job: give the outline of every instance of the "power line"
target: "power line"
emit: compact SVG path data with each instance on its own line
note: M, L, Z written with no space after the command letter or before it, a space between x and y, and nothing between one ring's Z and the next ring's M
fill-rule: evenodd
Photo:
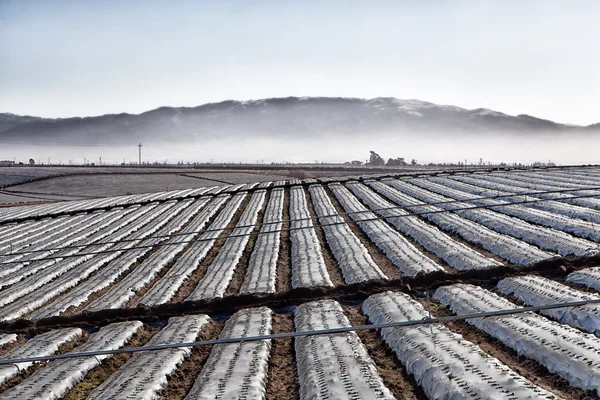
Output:
M206 242L216 240L223 240L231 238L237 238L249 236L256 236L276 233L290 231L347 224L346 220L341 222L323 223L313 223L312 225L304 227L290 227L286 229L252 232L240 234L222 236L211 238L204 238L187 240L175 242L157 243L149 245L134 246L126 249L109 249L101 251L93 252L80 253L55 257L52 256L22 261L0 262L0 265L4 265L19 264L25 262L57 260L62 259L117 252L123 252L137 250L157 246L166 246L177 245L187 243L193 243ZM444 209L415 213L411 212L406 214L368 218L352 221L356 223L378 221L386 221L389 219L406 218L433 214L452 213L480 209L489 209L508 206L549 201L554 200L542 199L520 202L489 206L490 205L456 208L449 210ZM124 239L114 242L117 243L132 241L142 241L152 238L151 237L146 238L130 239ZM600 193L593 195L588 195L574 196L569 199L600 197ZM239 227L216 229L214 231L233 230ZM408 206L408 208L417 207L432 206L429 204L421 204L423 205ZM55 249L61 250L80 246L67 246ZM18 255L22 253L15 253L3 255L4 256ZM313 218L316 219L332 218L324 216ZM98 244L91 243L87 246L93 246ZM392 208L403 208L402 206ZM208 230L202 232L205 234ZM251 227L256 225L248 225Z
M420 204L408 206L395 206L369 209L359 211L343 212L325 215L318 217L312 217L255 223L255 224L236 226L235 229L239 229L294 222L307 221L312 221L324 218L330 218L338 216L368 213L375 213L381 211L399 209L404 210L417 207L436 206L455 203L459 203L515 197L528 196L543 194L562 193L580 191L580 189L562 189L560 190L531 192L509 195L483 196L465 200L452 200ZM123 239L112 241L108 241L89 243L36 250L29 250L4 254L0 254L0 257L28 254L50 251L78 248L96 245L110 244L137 241L141 239ZM193 235L201 233L218 232L232 229L233 228L220 228L208 229L197 231L188 231L163 235L157 235L149 236L143 239L157 239ZM477 206L478 208L497 207L526 204L547 201L558 201L555 199L535 199L519 202L515 202L498 205L482 206ZM600 194L584 195L570 197L569 199L600 197ZM470 208L447 210L447 212L451 212L472 209L477 207L468 207ZM412 213L411 215L417 215L427 214L434 212ZM593 187L584 190L600 190L600 187ZM281 232L284 230L273 230L265 233ZM364 219L356 222L367 222L372 219ZM382 219L386 217L379 217L376 219Z
M246 337L177 343L164 344L141 347L134 347L111 350L104 350L85 352L78 352L46 356L28 357L13 359L0 359L0 365L45 361L126 353L135 353L145 351L156 351L175 348L222 344L226 344L278 339L334 334L355 331L370 330L390 328L399 328L448 322L462 320L511 315L545 310L580 306L600 303L600 298L580 301L557 303L546 305L526 307L475 313L434 318L427 317L420 320L401 321L381 324L376 324L307 331L291 332Z

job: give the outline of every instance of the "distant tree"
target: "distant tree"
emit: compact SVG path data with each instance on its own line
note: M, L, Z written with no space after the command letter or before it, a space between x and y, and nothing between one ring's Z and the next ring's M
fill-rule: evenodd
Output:
M35 164L35 160L32 158L29 159L29 164L32 165L34 165Z
M369 160L368 165L375 166L381 166L385 165L385 160L378 154L371 150L370 152L370 156Z
M411 160L411 165L417 165L417 161L414 159Z
M363 164L363 162L358 160L355 160L351 161L351 164L354 165L359 166Z
M403 157L399 157L395 159L391 158L387 161L386 165L389 166L403 166L407 165L404 158Z

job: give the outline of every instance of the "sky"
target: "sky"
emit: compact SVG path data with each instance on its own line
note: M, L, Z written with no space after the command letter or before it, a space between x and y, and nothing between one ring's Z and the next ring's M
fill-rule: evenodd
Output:
M600 1L595 0L401 1L181 1L0 0L0 112L52 117L86 116L125 112L138 113L162 106L192 106L229 99L242 100L291 96L396 97L402 99L416 99L471 108L485 107L514 115L524 113L560 122L585 125L600 122Z

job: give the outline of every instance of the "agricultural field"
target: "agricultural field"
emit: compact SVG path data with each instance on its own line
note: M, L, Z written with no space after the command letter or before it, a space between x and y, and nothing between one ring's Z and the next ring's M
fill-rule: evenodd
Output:
M600 397L600 167L562 169L403 174L273 179L204 184L197 178L178 175L197 183L191 186L154 187L156 191L0 209L0 399L353 399L584 399ZM106 353L40 362L10 362L23 358L194 342L201 340L255 338L209 345L115 354ZM426 320L583 301L590 304L431 323ZM340 329L337 333L279 338L268 338L270 334ZM347 327L400 322L416 323L408 326L352 331Z
M120 173L124 174L131 173L135 174L144 173L169 173L178 172L182 173L189 172L194 172L195 170L191 168L149 168L123 167L101 166L88 167L80 166L24 166L18 165L8 167L4 166L0 167L0 186L14 185L47 178L62 176L90 174L111 174Z
M124 195L173 190L215 185L215 182L202 179L197 179L179 174L105 174L101 175L80 175L51 178L10 187L11 192L27 194L73 194L88 198Z

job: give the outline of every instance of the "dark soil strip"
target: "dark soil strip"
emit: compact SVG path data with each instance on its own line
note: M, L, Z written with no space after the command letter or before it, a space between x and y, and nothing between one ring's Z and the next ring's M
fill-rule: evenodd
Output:
M192 348L190 356L186 357L184 361L179 365L174 373L168 377L168 385L159 393L159 397L171 400L179 400L184 398L191 388L210 354L212 350L213 346L197 346ZM225 321L216 321L212 320L209 325L202 330L197 340L213 340L217 338L224 325Z
M206 313L210 315L223 314L232 314L241 309L252 307L266 306L276 309L322 299L335 299L339 301L361 301L374 294L390 290L408 293L432 291L441 286L459 283L469 283L477 285L494 285L501 279L511 276L534 274L547 277L563 277L578 269L600 265L600 256L592 257L568 257L546 260L527 266L517 266L509 265L481 270L462 271L455 274L449 274L445 272L438 272L393 280L372 281L329 288L330 287L297 288L284 293L237 295L218 299L160 305L153 307L141 307L129 309L118 309L93 312L67 317L53 317L37 321L21 320L0 323L0 332L31 333L68 326L90 327L128 320L137 319L149 322L165 320L173 316L188 314Z
M101 364L90 370L83 380L72 388L63 398L65 400L82 400L87 398L91 391L100 385L121 367L128 360L132 357L132 354L120 353L109 357L103 360ZM143 346L155 334L161 329L145 326L140 330L127 342L126 346L131 347L136 347Z
M464 321L452 321L444 324L453 331L460 334L467 340L476 344L484 351L490 355L498 359L519 374L537 385L556 394L565 399L592 399L596 398L594 391L586 391L572 387L566 380L559 376L551 373L543 366L534 361L518 355L514 350L504 345L497 339L478 329ZM440 303L432 303L432 317L438 317L454 315L445 308Z
M48 360L44 362L38 362L29 367L25 370L20 372L18 375L1 385L0 386L0 393L18 385L34 373L42 368L48 364ZM60 346L56 354L65 354L72 351L76 347L84 343L89 335L84 331L81 337L77 339L67 342Z
M330 279L334 286L344 285L345 284L341 270L336 260L335 259L327 241L323 229L319 226L315 226L315 230L320 243L325 263ZM319 224L319 220L317 218L311 196L306 187L304 190L310 216L313 218L312 223L315 225Z
M266 395L266 400L295 400L299 398L299 386L294 345L294 338L286 338L279 340L273 340L271 344ZM293 332L294 328L293 313L281 314L273 313L273 333L278 333Z
M233 266L235 271L231 281L224 295L227 296L238 294L244 281L248 267L249 260L254 249L257 238L257 235L251 235L242 254L241 258L236 266ZM257 222L262 223L266 209L270 196L271 191L267 191L261 208L258 214ZM260 229L261 224L254 227L252 232L257 233ZM253 196L252 194L247 197Z
M341 216L345 221L353 233L358 237L362 244L366 247L368 252L384 274L390 279L397 279L403 276L399 269L395 266L387 256L383 253L348 215L342 214ZM345 213L346 211L328 187L327 185L323 185L337 213Z
M367 349L370 356L375 363L378 371L385 385L398 400L426 400L427 398L420 387L417 384L412 377L407 374L406 370L398 360L394 352L388 348L379 334L376 330L362 331L356 332ZM360 305L354 306L344 306L344 311L353 326L367 325L369 323L368 319L361 311Z
M289 189L284 189L283 212L282 216L283 220L282 226L283 230L280 234L280 243L279 254L277 262L276 279L276 292L286 292L292 289L291 284L292 271L291 266L291 251L290 234L288 230L290 226L289 219L290 219L289 206L289 202L290 198Z
M225 243L227 239L217 239L205 258L200 263L196 269L183 283L171 301L174 303L183 302L196 288L198 284L204 277L208 268L218 254L221 248ZM235 226L238 222L242 214L250 201L251 196L249 193L243 200L240 205L229 224L226 230L221 231L219 237L222 237L231 235Z

